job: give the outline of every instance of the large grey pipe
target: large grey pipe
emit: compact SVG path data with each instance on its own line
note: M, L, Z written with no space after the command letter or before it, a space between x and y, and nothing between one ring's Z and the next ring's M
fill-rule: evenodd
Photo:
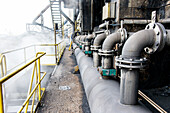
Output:
M120 98L119 86L119 82L111 80L108 80L100 79L100 75L96 68L93 67L93 63L91 58L90 57L86 57L84 53L78 48L77 49L75 45L72 46L75 48L76 48L74 52L76 57L77 62L79 66L79 71L80 69L81 76L85 90L88 101L90 107L91 113L150 113L150 112L147 108L140 105L131 105L127 106L120 104L119 100Z
M155 34L154 30L141 30L141 31L134 33L125 43L123 47L122 54L122 58L129 59L135 59L140 58L141 53L144 49L146 47L150 47L154 44L155 40ZM136 104L137 102L138 87L139 73L139 69L134 69L130 70L126 68L122 68L121 71L121 76L120 93L120 102L123 104L129 104L127 105Z
M117 32L118 33L113 33L108 36L107 37L104 41L102 47L102 51L108 51L113 50L113 48L116 44L121 42L121 33ZM102 56L102 68L107 69L109 69L113 68L113 56Z
M93 46L97 46L97 47L101 46L102 45L104 40L105 40L106 36L107 36L106 33L101 33L103 34L96 35L98 36L94 39ZM98 55L98 50L94 50L96 51L93 51L93 63L94 67L102 66L101 65L101 56ZM100 48L101 48L102 47L100 47Z

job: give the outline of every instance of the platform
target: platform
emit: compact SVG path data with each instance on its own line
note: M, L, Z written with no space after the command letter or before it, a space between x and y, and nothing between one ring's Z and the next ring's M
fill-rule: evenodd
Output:
M40 106L38 110L38 113L90 113L90 110L85 93L80 75L81 74L73 74L74 68L77 64L76 63L75 56L71 54L73 53L67 49L66 49L64 53L60 63L56 69L55 73L50 77L49 82L47 86L45 94L43 98Z

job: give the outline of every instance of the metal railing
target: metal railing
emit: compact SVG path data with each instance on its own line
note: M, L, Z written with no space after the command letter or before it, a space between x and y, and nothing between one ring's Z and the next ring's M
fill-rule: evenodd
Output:
M48 64L50 63L42 64L41 62L41 65L57 65L59 62L66 46L65 42L63 41L59 42L61 43L55 44L38 44L25 47L13 50L8 51L1 54L0 55L1 78L0 81L0 113L4 113L4 107L6 112L6 106L7 106L5 102L6 98L5 84L3 84L18 73L27 68L25 68L34 63L35 63L34 65L32 74L29 86L27 97L21 108L18 112L19 113L23 111L23 110L27 113L29 102L31 98L33 98L32 103L31 109L31 113L35 111L39 103L40 102L45 90L45 88L41 88L41 82L44 77L45 77L46 73L47 72L40 72L40 58L43 56L54 56L55 58L55 63L53 64ZM16 65L9 69L7 68L6 57L5 55L12 53L19 52L17 51L22 51L24 54L24 61ZM48 47L54 47L56 48L53 54L46 54L46 52L40 52L36 53L37 46L38 47ZM36 55L30 56L32 57L27 57L26 52L28 48L33 48ZM37 103L35 108L34 109L36 95L38 98L38 103ZM35 87L32 89L34 78L35 77L36 79ZM25 64L25 65L17 69L15 69L23 64ZM41 73L43 73L43 75L41 78ZM10 72L10 74L7 73ZM35 74L36 76L34 76ZM34 60L31 60L32 59ZM41 61L42 63L42 60Z
M6 73L12 71L14 69L15 69L21 65L27 63L27 61L28 61L34 57L35 57L36 52L38 47L47 47L45 48L49 47L54 48L52 47L56 48L56 51L52 51L54 52L49 54L46 52L48 51L40 50L47 53L45 56L48 57L50 56L55 58L54 59L55 62L51 63L46 63L41 65L49 65L47 66L53 65L57 65L59 63L61 56L62 55L64 50L66 46L65 42L63 41L59 42L61 43L55 44L38 44L32 45L17 49L4 52L0 54L0 59L1 57L0 61L1 71L1 77L3 73L4 76L4 70ZM17 52L21 52L20 57L23 56L23 58L20 58L19 62L18 62L13 66L9 66L6 62L6 58L7 60L8 59L8 55L12 56ZM35 53L29 56L27 55L31 53L29 52L29 53L25 51L29 50L29 49L33 50L31 52L33 52ZM14 59L15 55L12 60L15 60L17 59ZM4 62L2 62L2 59L4 59ZM5 69L5 70L3 69L4 67ZM10 61L9 63L11 64ZM7 58L6 57L7 55ZM21 60L22 59L24 60Z
M57 49L56 50L55 54L48 54L45 56L55 56L56 60L57 65L58 64L60 60L61 56L63 53L66 46L65 42L63 41L59 42L61 43L55 44L40 44L35 46L53 46ZM45 65L54 65L52 64L42 64Z
M20 72L33 63L35 63L32 76L31 78L28 94L28 96L21 108L18 112L18 113L22 112L22 111L26 105L25 113L27 112L28 106L29 101L32 96L33 95L34 95L33 98L34 101L35 99L35 95L38 88L38 94L39 100L37 104L38 106L38 104L41 100L41 97L43 96L45 89L43 88L41 88L41 82L44 77L46 74L46 72L40 72L40 58L46 54L47 53L42 52L38 52L36 55L36 58L35 58L31 61L26 64L20 68L9 74L5 76L0 79L0 113L4 113L3 97L2 87L3 83L4 83L11 78L15 76ZM32 87L34 75L36 75L36 84L33 90L32 91ZM33 112L34 106L34 102L33 100L32 105L31 112ZM41 78L41 73L43 73L43 75ZM41 93L41 91L43 91L42 95ZM35 72L36 70L36 74Z

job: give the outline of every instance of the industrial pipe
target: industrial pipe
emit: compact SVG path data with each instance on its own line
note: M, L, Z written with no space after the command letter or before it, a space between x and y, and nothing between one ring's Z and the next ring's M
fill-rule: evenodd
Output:
M81 37L82 36L77 36L76 38L75 36L75 41L74 41L78 46L79 44L79 40Z
M90 35L86 36L84 44L85 48L85 51L90 51L91 40L95 37L91 34L88 34Z
M117 32L118 33L113 33L107 36L107 37L104 41L102 46L102 50L112 50L115 45L116 44L121 42L121 33Z
M102 68L107 69L112 69L113 67L113 51L114 53L113 49L114 47L117 43L121 43L121 33L117 32L118 33L113 33L107 36L107 37L104 41L102 46L102 50L99 52L103 52L99 54L103 55L102 56Z
M146 53L152 54L152 53L161 51L164 48L165 44L169 43L168 38L166 37L170 37L165 35L169 33L169 32L166 33L166 31L162 24L158 23L151 23L146 26L145 30L142 30L135 33L126 41L123 47L122 54L121 56L116 58L116 66L119 66L121 69L121 76L120 93L121 91L120 98L120 102L123 104L129 104L127 105L136 104L137 102L138 83L139 77L139 69L143 68L146 66L146 62L147 60L145 58L141 58L141 53L144 49Z
M122 58L135 59L140 59L140 55L142 50L146 47L150 47L154 44L155 40L155 34L154 30L142 30L132 35L125 43L122 52ZM131 70L122 68L121 71L121 75L120 96L120 102L123 104L136 104L137 102L137 95L138 87L139 73L139 69L133 69Z
M75 53L76 58L79 68L84 87L88 101L91 112L92 113L118 113L116 112L123 113L146 113L150 113L150 112L147 108L140 105L131 105L127 106L120 104L119 100L120 98L119 86L119 82L111 80L108 80L100 79L100 75L96 68L93 67L93 63L91 58L86 56L85 55L79 48L77 48L75 44L73 44L73 48L75 49L74 53Z
M140 56L141 51L146 47L151 47L154 43L156 39L155 40L155 35L156 35L154 31L155 30L150 29L152 30L142 30L135 33L126 41L122 50L122 56L126 58L126 57L129 58L139 58Z
M82 37L81 35L80 42L81 47L82 45L82 50L86 49L85 48L84 44L86 36L87 35L83 35Z
M91 48L93 51L93 63L94 67L102 66L101 65L101 56L98 55L98 50L101 49L101 44L102 46L104 39L105 41L106 35L107 37L106 33L101 33L103 34L96 35L98 36L94 39L93 46L91 46Z

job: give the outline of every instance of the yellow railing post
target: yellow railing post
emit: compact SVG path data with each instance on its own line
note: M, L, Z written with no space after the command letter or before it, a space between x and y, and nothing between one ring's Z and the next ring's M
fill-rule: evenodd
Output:
M36 60L35 62L33 72L31 78L30 85L28 91L28 97L31 92L34 78L34 76L36 68ZM27 113L29 102L29 100L26 105L25 113ZM33 101L34 101L34 100L33 99Z
M57 64L59 60L59 43L57 46Z
M0 113L4 113L3 102L3 96L2 87L2 83L0 83Z
M39 83L41 78L40 65L40 57L38 60L38 81ZM41 82L39 85L39 102L41 99Z
M56 24L54 22L54 37L55 49L55 54L56 60L55 58L56 62L57 64L57 54L56 45L57 41L56 36Z

